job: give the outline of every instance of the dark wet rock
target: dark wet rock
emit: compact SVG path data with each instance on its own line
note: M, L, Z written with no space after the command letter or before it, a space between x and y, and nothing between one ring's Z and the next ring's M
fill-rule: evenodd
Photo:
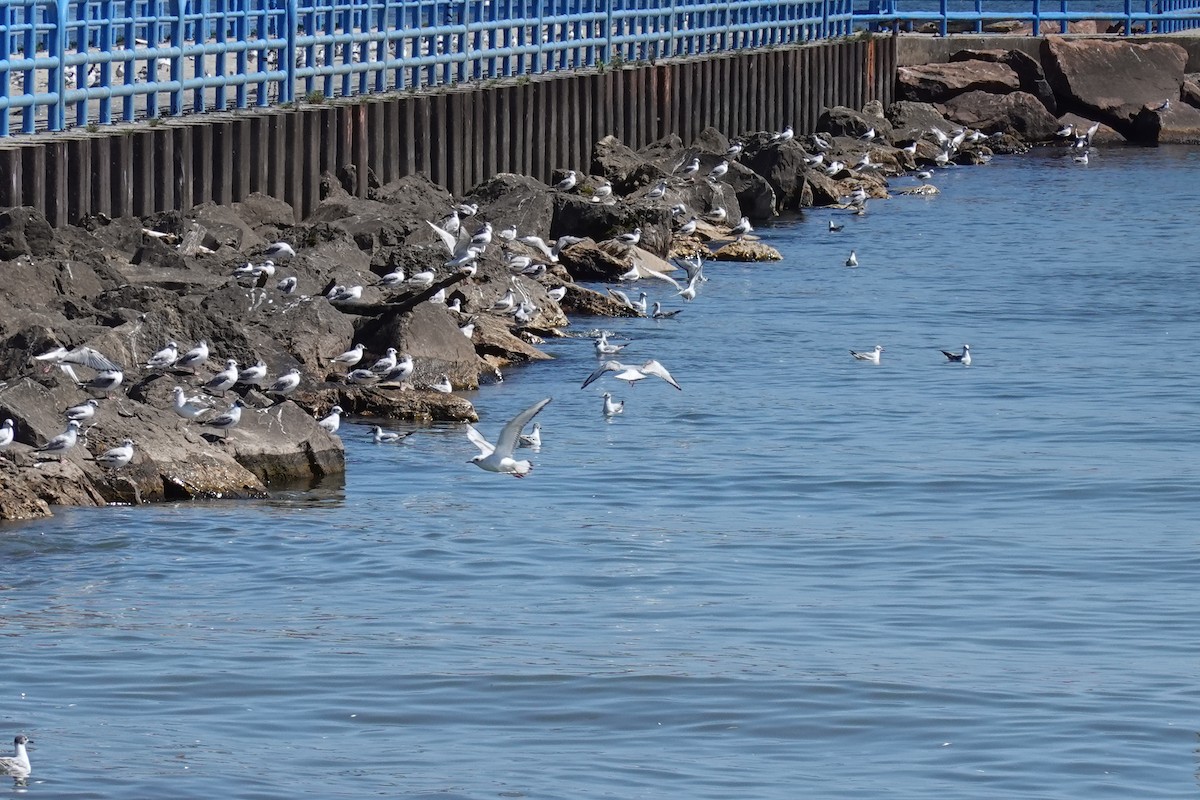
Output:
M560 255L560 262L575 281L614 281L629 268L623 260L600 249L596 242L589 239L563 250Z
M748 147L744 157L746 166L763 177L772 189L775 196L777 209L797 209L803 204L805 181L808 169L804 161L807 154L799 142L793 139L782 142L773 142L752 148Z
M646 248L665 251L669 242L670 216L666 205L636 202L606 204L593 202L581 195L567 194L557 194L553 200L553 220L548 231L553 240L565 235L592 239L597 242L610 239L638 228L642 228L642 240Z
M1146 108L1155 108L1166 99L1178 99L1188 57L1185 48L1171 43L1154 43L1136 44L1124 41L1109 41L1093 39L1070 40L1052 36L1043 40L1041 47L1042 63L1062 109L1101 121L1126 135L1132 133L1132 120Z
M776 215L777 198L769 181L752 169L736 161L729 163L728 173L720 180L734 190L741 215L744 215L755 221L767 220Z
M1182 101L1194 107L1200 108L1200 76L1193 75L1184 81L1181 88L1180 96Z
M619 141L616 137L609 135L597 142L593 147L590 172L603 177L611 183L616 194L621 195L628 195L641 188L654 185L658 181L670 176L670 171L658 166Z
M968 92L979 91L1000 94L1020 90L1021 82L1015 70L1006 64L988 61L971 60L941 64L929 64L900 67L898 71L898 96L905 100L929 103L943 103L954 97Z
M989 133L1000 132L1015 135L1029 142L1052 141L1058 128L1058 122L1037 98L1025 92L1016 92L1000 95L974 91L952 98L945 105L948 118L963 125Z
M296 223L295 212L291 205L281 200L257 192L251 194L245 199L232 205L232 209L250 229L261 232L265 230L271 235L263 234L269 242L278 239L278 232L286 230Z
M571 284L567 286L568 291L563 301L563 306L568 312L579 316L628 317L638 316L637 312L610 296L585 287Z
M521 235L533 234L545 237L550 233L552 220L558 200L573 195L553 192L545 185L531 177L508 173L502 173L476 186L464 199L478 204L481 208L476 226L486 220L494 223L497 228L515 225ZM467 229L472 231L472 222L467 222Z

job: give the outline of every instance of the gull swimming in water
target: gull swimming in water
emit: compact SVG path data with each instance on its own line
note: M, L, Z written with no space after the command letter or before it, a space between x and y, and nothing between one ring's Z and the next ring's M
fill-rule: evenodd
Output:
M603 401L603 415L606 417L611 417L623 412L624 401L613 402L611 393L606 392L602 395Z
M962 363L965 366L969 366L971 363L970 344L964 344L962 353L958 354L944 350L940 350L950 362Z
M331 434L336 434L340 427L340 421L343 410L340 406L334 405L330 410L327 416L319 420L317 424L322 428Z
M628 381L632 387L635 382L651 376L659 377L680 391L682 389L661 363L652 359L639 366L627 365L615 360L609 360L604 362L585 379L580 388L584 388L607 372L616 372L615 379Z
M180 385L173 388L173 409L177 415L185 419L192 420L212 409L203 402L202 398L198 397L187 398L184 390Z
M681 313L682 309L676 309L668 311L662 310L661 302L655 301L653 304L653 308L652 319L665 319L673 317Z
M17 735L14 739L15 755L11 757L0 757L0 774L5 774L17 778L25 778L31 774L31 764L27 753L26 746L29 741L25 735Z
M77 420L82 423L93 418L100 402L94 399L90 399L81 404L67 408L64 412L64 416L69 420Z
M839 232L844 229L844 224L835 224L831 218L828 222L828 228L829 232Z
M469 460L482 469L492 472L511 475L517 478L524 478L532 469L532 464L527 460L516 460L512 457L520 435L525 426L550 402L552 398L545 398L519 413L504 426L494 445L490 443L471 425L467 425L467 435L470 441L479 448L481 454Z
M518 446L530 448L537 450L541 448L541 423L535 422L530 433L526 434L522 433L518 438Z
M870 362L877 365L881 362L881 354L884 349L881 345L876 345L872 351L860 352L850 350L851 355L857 360Z
M439 393L448 394L453 391L453 385L449 378L446 374L441 374L436 382L429 385L429 389Z
M858 267L858 261L855 250L852 250L848 258L846 259L845 264L846 267Z
M596 339L594 344L597 355L609 355L618 353L623 349L629 345L625 344L612 344L607 341L607 332L602 332L599 338Z
M213 419L201 422L200 424L212 427L223 431L226 439L229 430L235 427L241 422L242 411L245 406L244 402L239 398L224 412Z
M45 445L35 448L35 452L44 452L59 455L74 447L77 441L77 437L80 426L80 422L76 420L70 420L62 433L52 438Z
M132 439L125 438L120 446L112 448L95 457L95 462L102 467L108 469L118 469L127 465L132 461L134 454L134 443Z
M397 443L412 435L411 432L403 433L385 431L379 426L373 426L371 429L373 442L377 444L384 443Z

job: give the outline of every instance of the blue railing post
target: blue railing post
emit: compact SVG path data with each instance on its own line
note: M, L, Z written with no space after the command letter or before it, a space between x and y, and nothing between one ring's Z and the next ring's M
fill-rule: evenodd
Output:
M1133 21L1132 12L1132 0L1124 0L1125 18L1125 26L1124 35L1128 36L1132 34Z
M290 103L295 101L295 88L297 79L296 68L298 22L297 0L286 0L284 62L281 68L285 74L281 95L282 101Z
M55 61L55 66L51 69L48 81L48 89L57 96L48 111L48 128L53 131L61 131L65 128L66 106L65 98L66 56L66 41L69 29L68 18L69 0L56 0L53 7L54 15L54 26L48 38L47 47L50 55Z
M188 0L174 0L176 13L171 24L171 34L170 39L174 54L171 59L170 78L175 86L170 93L169 108L171 116L180 116L183 112L183 103L184 93L182 84L184 61L183 50L185 38L186 15Z

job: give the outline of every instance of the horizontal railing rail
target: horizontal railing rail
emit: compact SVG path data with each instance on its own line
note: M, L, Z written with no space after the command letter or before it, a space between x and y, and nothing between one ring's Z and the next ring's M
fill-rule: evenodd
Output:
M992 20L1027 21L1037 33L1043 24L1092 19L1120 22L1125 31L1171 32L1200 26L1200 0L1126 0L1120 11L1095 5L1069 8L1067 1L1014 3L1008 0L947 0L868 0L800 0L0 0L0 137L227 110L484 81L580 69L604 69L630 63L776 47L847 36L865 28L895 28L933 21L944 34L954 22L980 30Z

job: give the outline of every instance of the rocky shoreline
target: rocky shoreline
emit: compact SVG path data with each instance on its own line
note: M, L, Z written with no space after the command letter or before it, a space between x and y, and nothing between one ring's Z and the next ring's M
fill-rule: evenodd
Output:
M777 214L815 206L838 206L864 214L868 203L893 193L887 179L955 164L984 164L996 153L1020 153L1032 145L1061 142L1086 148L1105 141L1200 141L1200 93L1175 46L1046 39L1040 61L1015 51L965 51L947 64L900 68L898 103L826 110L812 136L783 131L745 133L733 142L712 128L687 145L673 135L635 152L610 136L596 143L586 170L561 170L557 187L515 174L498 175L457 199L419 175L372 187L368 198L350 196L336 176L326 174L319 208L299 225L289 205L259 194L228 207L210 205L144 218L89 218L80 226L54 229L32 208L0 209L0 262L9 281L0 304L0 418L12 427L0 429L0 520L50 515L52 506L264 496L271 487L344 472L344 453L334 425L318 423L334 407L360 418L474 421L474 407L453 392L496 379L508 365L548 358L538 347L548 337L567 335L573 318L647 313L582 282L622 283L674 273L677 259L771 260L779 254L743 229ZM82 405L92 410L74 447L46 450L46 444L70 430L63 410ZM193 367L151 363L170 342L182 353L204 341L209 360ZM259 365L267 374L239 385L202 390L231 360L241 369ZM93 379L112 377L80 355L94 350L121 368L120 385L106 389ZM175 410L175 387L213 407L193 420ZM246 405L239 422L225 428L203 424L227 410L236 397ZM299 388L284 394L268 392L272 380L293 370L301 375ZM135 454L128 464L99 457L130 438ZM362 344L359 364L335 363L334 359ZM1102 68L1121 76L1121 94L1095 72ZM924 181L903 193L937 193Z

